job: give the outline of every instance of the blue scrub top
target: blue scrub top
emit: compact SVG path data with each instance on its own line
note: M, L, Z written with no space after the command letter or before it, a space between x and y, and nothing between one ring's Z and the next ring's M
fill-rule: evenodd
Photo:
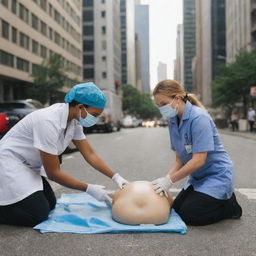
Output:
M171 144L171 149L178 153L183 163L185 164L192 159L192 153L207 152L207 158L205 164L190 175L187 183L184 187L186 190L188 186L192 185L195 191L201 192L209 195L215 198L226 200L231 197L233 190L233 165L221 142L215 125L210 115L205 110L194 105L193 105L187 100L180 124L176 116L168 120Z

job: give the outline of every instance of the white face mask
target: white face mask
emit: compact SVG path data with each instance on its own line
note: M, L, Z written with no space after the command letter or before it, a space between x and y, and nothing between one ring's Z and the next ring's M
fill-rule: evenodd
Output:
M84 127L90 127L94 125L98 122L99 118L100 117L96 117L87 112L86 109L85 110L87 114L88 115L84 118L81 117L81 110L80 112L80 116L79 120L80 124Z
M170 118L175 117L177 115L178 111L178 109L174 109L171 105L173 102L175 98L174 98L170 104L167 104L161 107L159 107L159 110L163 117Z

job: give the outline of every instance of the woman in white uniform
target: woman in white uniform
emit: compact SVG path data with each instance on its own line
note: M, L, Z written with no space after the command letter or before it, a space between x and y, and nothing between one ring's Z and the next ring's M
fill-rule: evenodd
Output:
M59 103L43 109L34 112L28 115L24 118L9 131L0 142L0 224L16 225L23 226L33 226L47 219L49 212L55 207L56 199L50 185L45 178L47 176L49 179L69 188L85 191L98 200L111 204L111 199L108 195L104 187L96 184L88 184L73 177L63 172L60 167L59 157L65 150L72 140L87 162L96 169L105 175L109 177L121 188L128 182L117 173L114 172L92 149L85 137L82 126L88 127L96 124L98 117L102 112L106 103L106 98L100 89L92 83L85 83L74 86L66 96L65 99L66 103Z

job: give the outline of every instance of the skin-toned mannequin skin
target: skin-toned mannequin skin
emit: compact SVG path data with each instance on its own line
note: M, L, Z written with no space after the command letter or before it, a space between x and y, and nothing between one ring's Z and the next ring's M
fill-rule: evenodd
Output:
M137 181L125 185L123 189L119 189L112 195L113 199L112 208L112 218L116 221L123 224L133 225L148 224L163 224L168 222L170 214L170 210L173 203L173 199L171 193L168 193L168 198L155 193L153 186L151 182L145 181Z

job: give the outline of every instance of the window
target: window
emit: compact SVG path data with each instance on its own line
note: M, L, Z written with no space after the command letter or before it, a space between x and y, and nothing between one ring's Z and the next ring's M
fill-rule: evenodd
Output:
M105 0L101 0L101 3L104 4L105 2Z
M89 69L84 69L83 74L84 79L93 79L94 77L94 69L92 68L87 68Z
M8 23L3 20L2 21L2 37L6 39L9 39L9 23Z
M46 0L39 0L40 2L40 6L45 12L47 8L46 9L47 5Z
M101 17L105 18L106 14L106 12L104 11L101 12Z
M34 40L33 39L32 46L32 50L34 54L38 54L38 42L37 42Z
M41 22L41 33L46 36L47 34L46 25L42 20Z
M53 39L53 32L52 28L49 27L49 37L52 41Z
M94 64L94 56L92 55L84 55L83 62L83 64L86 64L84 65L89 64Z
M43 58L47 58L47 48L45 46L41 45L40 57L41 56Z
M18 58L17 56L17 69L20 69L18 70L29 72L29 62L21 58Z
M0 50L0 63L7 66L14 67L14 56L11 54L4 51Z
M93 16L94 18L93 14L93 10L87 10L83 11L83 20L85 21L92 22L93 20Z
M84 40L83 48L85 48L82 50L87 51L93 51L94 49L94 44L93 40Z
M17 0L12 0L12 6L11 4L12 11L15 15L17 11Z
M8 0L2 0L1 2L7 9L8 7Z
M107 78L107 73L106 72L102 72L102 78L105 79Z
M83 0L83 6L87 6L85 7L89 6L93 6L93 0Z
M54 13L54 18L56 22L60 24L60 16L59 12L55 10Z
M38 30L39 25L39 21L37 17L33 14L32 15L32 27L37 30Z
M55 33L55 40L54 38L55 43L59 45L60 43L60 36L56 31Z
M39 65L35 64L32 64L32 74L36 73L38 69Z
M19 4L19 17L24 21L27 23L29 23L29 12L27 8L26 8L21 4Z
M49 4L48 10L49 12L49 14L52 18L53 16L53 8L51 4Z
M20 46L24 48L29 49L29 37L24 34L21 32L20 33Z
M106 61L106 56L102 56L102 61L106 62L104 61Z
M106 40L103 40L102 43L102 49L105 50L106 50L107 46Z
M13 27L12 28L12 41L13 43L17 43L17 29Z
M84 25L83 28L83 35L93 35L94 34L94 30L92 25Z
M102 26L102 34L106 34L106 27L104 26Z

